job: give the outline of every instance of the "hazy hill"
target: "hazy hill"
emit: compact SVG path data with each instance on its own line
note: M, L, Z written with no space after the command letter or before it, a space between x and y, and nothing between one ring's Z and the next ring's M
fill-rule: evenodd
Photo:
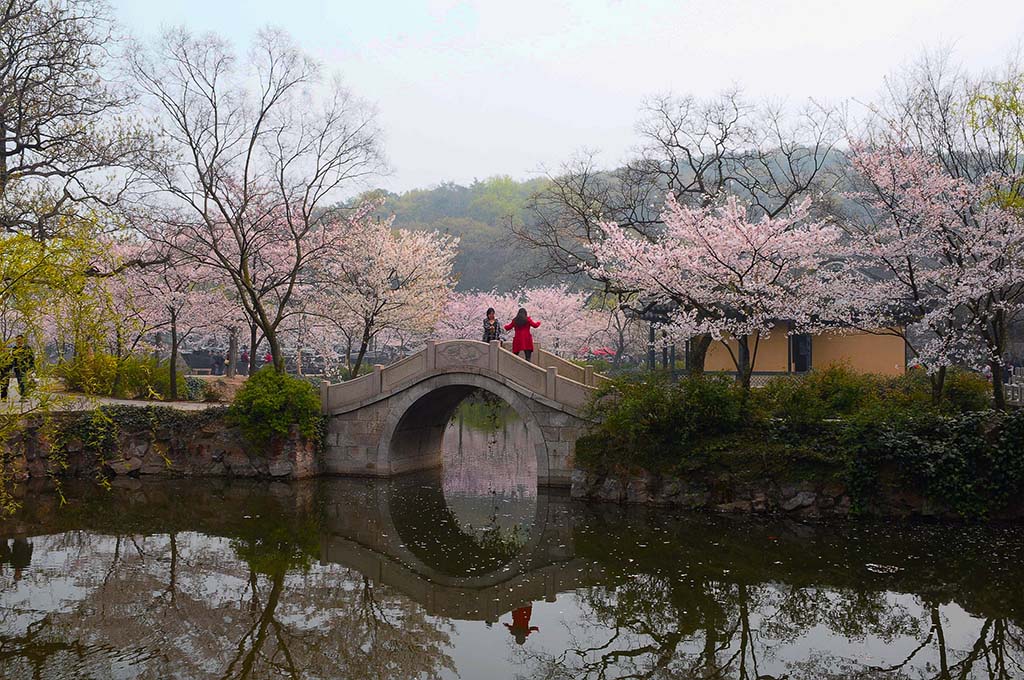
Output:
M528 254L509 234L509 219L519 222L526 218L524 210L530 197L544 186L546 180L540 179L519 182L507 176L497 176L465 186L447 182L431 189L418 189L398 194L380 191L370 192L362 197L383 196L382 216L395 214L395 227L414 229L434 229L461 237L460 252L455 264L459 290L477 289L506 291L524 285L516 274L529 270Z

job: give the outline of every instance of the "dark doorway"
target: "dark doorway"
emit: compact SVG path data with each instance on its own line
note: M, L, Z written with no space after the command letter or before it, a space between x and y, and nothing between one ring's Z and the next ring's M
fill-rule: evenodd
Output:
M808 334L799 334L791 336L790 340L792 363L792 369L794 372L801 373L811 370L812 364L812 337Z

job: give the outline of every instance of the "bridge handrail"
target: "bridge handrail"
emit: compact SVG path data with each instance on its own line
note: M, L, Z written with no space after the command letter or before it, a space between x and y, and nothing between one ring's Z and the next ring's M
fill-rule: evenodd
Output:
M545 368L553 366L558 369L559 374L581 384L597 387L610 380L606 377L593 371L593 366L581 366L557 355L547 351L542 348L537 348L534 353L534 361L539 365Z
M511 381L536 395L575 409L581 408L586 404L594 390L605 378L594 373L592 367L581 367L544 350L537 350L534 355L536 362L529 362L511 352L496 341L489 343L471 340L453 340L440 342L428 341L424 348L388 366L376 365L372 373L341 383L331 384L326 381L321 382L321 404L323 413L330 413L347 406L353 406L399 390L423 377L451 369L453 373L465 368Z

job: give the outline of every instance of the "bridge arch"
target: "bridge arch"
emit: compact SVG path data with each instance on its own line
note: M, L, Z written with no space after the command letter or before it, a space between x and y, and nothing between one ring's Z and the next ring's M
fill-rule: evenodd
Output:
M443 431L459 402L475 389L483 389L506 401L526 423L530 444L537 456L539 485L569 486L576 440L586 424L582 411L602 379L588 367L580 367L541 349L535 352L532 363L513 354L498 343L458 340L438 343L428 342L425 348L389 366L376 366L373 373L339 384L321 383L321 401L324 414L328 416L325 457L322 468L328 474L387 476L441 465Z
M377 453L377 469L392 474L440 466L442 462L444 433L459 404L476 390L483 390L501 399L511 407L525 424L529 451L536 457L538 478L547 478L549 471L548 447L543 434L542 425L524 397L500 382L484 375L468 373L445 373L428 378L405 390L390 400L390 411L381 431L381 438Z

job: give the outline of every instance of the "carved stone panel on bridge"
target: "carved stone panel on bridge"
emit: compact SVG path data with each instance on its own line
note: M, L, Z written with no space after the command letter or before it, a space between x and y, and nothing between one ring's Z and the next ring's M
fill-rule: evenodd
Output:
M459 342L449 342L436 345L435 369L446 369L466 367L472 367L486 369L488 365L489 346L482 344Z

